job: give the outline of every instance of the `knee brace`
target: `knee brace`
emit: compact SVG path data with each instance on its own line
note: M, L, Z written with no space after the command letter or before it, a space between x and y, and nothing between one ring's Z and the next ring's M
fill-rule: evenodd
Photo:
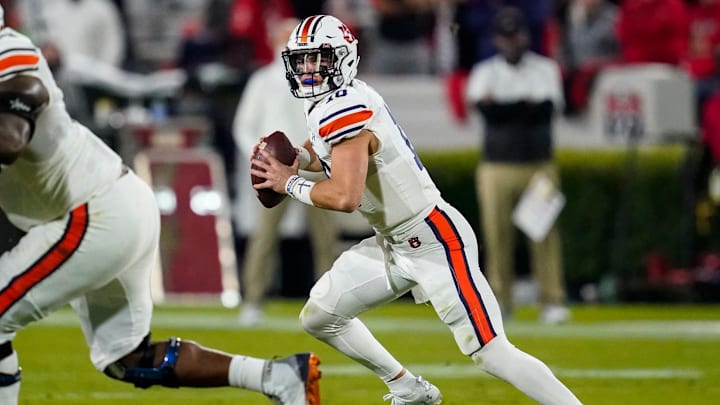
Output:
M10 373L6 373L0 372L0 387L4 387L12 385L20 381L21 379L21 370L19 366L14 374ZM4 360L14 354L14 351L12 347L11 341L7 341L7 342L0 344L0 362ZM12 363L16 363L15 359Z
M305 331L311 335L319 339L326 337L339 335L344 328L349 324L350 320L328 313L310 300L309 300L301 311L300 317L301 323Z
M147 388L154 385L160 385L166 387L177 388L179 385L174 370L178 358L178 354L182 339L173 337L169 339L168 343L162 363L157 367L153 367L153 361L157 345L150 343L150 335L148 335L133 353L140 353L140 359L136 367L126 367L121 361L117 361L107 367L104 371L106 375L114 379L134 384L138 388Z

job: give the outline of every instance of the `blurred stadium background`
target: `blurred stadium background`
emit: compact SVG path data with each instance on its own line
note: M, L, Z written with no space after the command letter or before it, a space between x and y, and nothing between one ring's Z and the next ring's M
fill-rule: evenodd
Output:
M261 356L281 355L300 350L316 350L324 360L323 394L330 404L380 403L384 387L373 377L300 331L296 316L312 282L312 259L301 210L292 211L282 224L281 256L276 267L268 323L256 329L239 329L236 308L242 301L238 282L245 242L254 228L258 206L249 187L246 159L237 156L231 130L234 111L248 75L265 61L252 48L255 32L278 18L277 4L296 9L297 15L318 10L340 13L361 33L362 77L380 90L446 196L477 226L478 211L471 180L483 131L474 114L463 115L453 96L463 78L454 67L463 49L447 35L455 31L454 2L433 2L434 34L428 39L435 61L429 73L389 76L373 69L372 46L379 44L375 6L383 1L317 1L127 0L113 2L118 8L125 54L118 65L83 59L78 63L66 63L62 81L75 115L122 155L155 189L162 216L161 258L154 278L155 335L179 335L223 349ZM587 404L720 404L720 231L720 216L708 180L713 164L704 143L695 80L680 63L652 63L613 66L600 71L587 97L587 110L557 118L555 137L568 204L561 214L573 323L552 327L536 324L535 292L522 246L517 251L520 279L515 295L521 310L507 325L510 340L546 361ZM198 403L265 403L264 398L232 390L137 391L105 379L91 368L80 332L70 312L65 310L20 333L16 341L24 368L23 403L166 403L188 400ZM435 381L445 393L447 403L525 404L529 401L502 382L480 376L459 353L431 309L404 300L366 315L369 325L398 357ZM37 38L49 37L54 17L42 14L51 0L4 0L7 23ZM568 1L532 0L509 3L542 5L549 44L559 26L555 10ZM343 241L349 244L371 233L356 215L338 214L343 226ZM0 252L11 249L21 235L0 212ZM257 11L267 17L244 28L239 20Z

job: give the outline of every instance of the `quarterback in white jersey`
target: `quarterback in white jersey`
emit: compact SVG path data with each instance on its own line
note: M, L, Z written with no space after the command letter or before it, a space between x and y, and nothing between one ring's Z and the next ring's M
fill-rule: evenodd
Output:
M65 108L63 97L41 52L28 38L5 26L0 31L0 207L12 223L25 232L16 246L0 255L0 404L18 404L21 375L18 356L12 345L17 331L69 303L77 314L90 351L90 358L95 367L110 377L143 388L155 385L170 387L189 386L200 387L235 386L260 392L285 405L319 405L317 357L311 353L300 353L275 361L228 354L203 347L194 342L174 338L164 341L150 341L152 305L150 287L151 272L158 252L159 214L152 189L121 163L121 158L85 127L71 119ZM0 27L3 12L0 6Z
M530 397L543 404L580 404L573 393L556 378L544 363L513 346L506 338L498 304L480 269L476 237L472 228L461 214L443 199L402 130L379 94L365 83L355 78L358 61L356 38L340 20L327 14L304 19L291 35L283 55L291 92L297 97L306 99L306 116L310 139L298 149L298 157L292 166L285 166L263 150L267 162L252 160L260 169L251 173L266 179L255 188L271 188L308 204L339 211L360 211L376 231L376 235L360 242L342 254L330 269L313 287L300 317L306 331L373 371L388 385L392 404L439 404L443 397L437 387L403 367L373 336L357 316L363 312L396 299L411 290L417 302L430 301L440 318L451 330L460 349L482 369L512 384ZM325 171L330 179L313 182L298 175L298 168Z
M310 102L306 104L309 129L311 136L312 147L323 166L328 168L328 176L332 171L332 149L334 145L359 135L362 130L370 131L376 139L378 150L370 157L368 164L366 186L358 209L374 229L386 235L390 235L401 230L394 229L419 215L426 216L440 200L440 194L401 128L395 121L380 95L365 83L355 78L350 85L336 91L321 102L317 103Z

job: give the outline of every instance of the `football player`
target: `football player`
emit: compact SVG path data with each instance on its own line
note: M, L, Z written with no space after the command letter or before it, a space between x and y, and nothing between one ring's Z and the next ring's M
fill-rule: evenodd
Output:
M301 353L274 361L226 353L206 348L194 342L173 337L164 341L153 341L150 337L152 306L150 287L151 269L158 253L159 213L152 190L121 162L121 158L85 127L70 118L66 110L62 93L54 81L43 55L29 39L10 28L0 29L0 207L14 225L26 232L17 245L0 256L0 404L18 404L21 373L17 354L12 344L18 330L69 303L79 317L94 366L109 377L143 388L155 385L170 387L190 386L197 387L236 386L263 393L280 404L293 405L319 404L318 379L318 359L313 353Z
M283 165L264 151L269 163L253 160L262 169L251 172L267 180L254 188L272 188L307 204L345 212L360 211L376 232L375 236L362 241L345 252L313 287L300 316L303 326L307 332L368 368L387 384L392 404L439 404L442 400L440 389L421 377L413 375L380 344L357 316L363 312L394 300L411 290L417 302L430 302L453 334L459 349L483 370L513 385L533 399L543 404L567 405L580 403L574 394L558 380L544 363L510 344L505 334L498 303L480 269L476 237L467 220L443 198L383 99L372 87L355 77L358 67L357 40L345 24L333 16L318 15L305 18L291 34L283 55L290 90L296 97L305 99L305 109L310 137L298 150L298 157L292 166ZM298 168L325 171L329 179L315 183L297 175Z

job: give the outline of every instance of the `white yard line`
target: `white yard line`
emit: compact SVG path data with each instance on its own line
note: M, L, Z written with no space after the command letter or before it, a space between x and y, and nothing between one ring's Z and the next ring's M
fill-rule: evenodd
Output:
M720 340L720 321L668 320L670 321L623 321L580 323L552 326L543 325L536 322L522 321L511 321L505 324L506 334L511 337L543 337L613 339L644 338L659 340ZM153 327L220 330L242 329L233 315L205 313L169 313L157 312L153 318ZM376 333L403 333L410 331L417 333L425 333L450 334L446 326L436 319L389 317L368 317L364 319L369 328ZM299 320L295 317L268 317L263 325L253 330L288 332L302 331ZM54 313L49 317L36 325L45 327L78 325L74 312L62 310Z
M647 369L640 368L624 369L575 369L553 368L553 372L560 378L587 379L595 380L602 379L625 380L659 379L686 380L696 380L704 377L702 372L696 369L681 369L669 368ZM409 364L408 368L412 369L414 373L430 378L438 379L449 378L494 378L472 365L454 365L426 363L424 364ZM117 400L138 398L138 394L131 390L120 392L58 392L53 394L54 400ZM372 373L360 365L348 364L340 365L322 364L322 371L324 376L364 376L371 377ZM189 391L169 391L164 395L165 399L179 399L178 394L185 400L195 396L207 398L206 394ZM234 398L241 400L242 398L236 390L231 391L214 391L211 396L215 398ZM35 396L31 393L25 393L22 397L26 400L35 400L45 398L45 394Z
M47 398L47 394L35 394L31 392L21 392L21 403L24 401L40 401L50 403L57 401L86 401L90 400L99 402L103 401L134 400L138 400L149 401L151 397L143 395L142 391L135 390L130 385L126 391L101 391L79 392L55 392L52 396L52 401ZM215 399L233 399L240 403L244 400L254 402L244 402L247 403L254 403L259 400L265 403L264 398L261 394L249 391L237 390L229 389L231 390L213 390L210 392L202 390L164 390L161 402L155 402L161 404L170 402L179 403L195 400L204 401Z
M703 378L703 374L700 370L692 369L659 368L655 369L634 368L612 369L580 369L552 368L554 373L560 378L595 379L686 379L691 380ZM430 364L410 364L406 366L416 374L429 377L450 378L471 377L475 376L480 377L495 378L471 364L463 365ZM352 364L344 365L331 365L322 364L323 375L340 375L345 376L370 375L368 370L361 366Z

